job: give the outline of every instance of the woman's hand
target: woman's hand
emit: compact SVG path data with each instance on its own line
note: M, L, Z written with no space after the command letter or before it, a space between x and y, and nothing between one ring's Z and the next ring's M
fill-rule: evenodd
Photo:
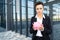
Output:
M34 28L34 23L32 28L34 29L32 30L36 30L38 29Z
M44 27L42 23L39 28L39 30L44 31Z
M43 24L42 24L38 22L34 22L33 24L33 28L32 26L33 30L44 30Z

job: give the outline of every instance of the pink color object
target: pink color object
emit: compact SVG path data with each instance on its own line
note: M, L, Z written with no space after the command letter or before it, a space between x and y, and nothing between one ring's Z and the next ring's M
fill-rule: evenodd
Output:
M39 22L34 22L33 27L35 30L39 30L39 28L43 25Z

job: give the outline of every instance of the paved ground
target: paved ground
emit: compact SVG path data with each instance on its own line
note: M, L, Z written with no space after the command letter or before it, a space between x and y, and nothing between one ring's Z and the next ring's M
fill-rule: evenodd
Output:
M26 35L21 35L18 33L16 33L11 31L7 31L5 32L1 32L0 35L0 40L31 40L31 38L29 37L24 36Z
M0 40L31 40L31 38L29 37L24 36L26 35L21 35L18 33L13 32L11 31L7 31L3 28L0 27ZM50 38L53 38L53 40L60 40L60 24L57 24L53 25L53 36Z
M56 24L54 25L53 26L53 40L60 40L60 24Z

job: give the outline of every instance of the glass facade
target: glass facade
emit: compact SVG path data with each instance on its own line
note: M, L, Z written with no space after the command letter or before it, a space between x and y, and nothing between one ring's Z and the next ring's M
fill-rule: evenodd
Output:
M60 10L59 12L60 8L59 6L60 6L59 4L53 4L53 21L60 21Z
M25 0L12 0L13 2L13 6L12 4L13 8L12 11L13 9L13 23L12 27L13 25L15 29L11 29L14 30L17 32L20 32L25 35L28 36L30 36L26 34L28 33L29 35L30 22L31 18L34 14L34 1L32 0L27 0L29 1ZM31 4L32 4L32 5L31 6ZM8 5L7 4L7 6L8 6ZM27 16L28 16L28 17L27 18ZM28 27L28 25L29 25L29 26ZM7 25L7 27L8 27L8 26Z

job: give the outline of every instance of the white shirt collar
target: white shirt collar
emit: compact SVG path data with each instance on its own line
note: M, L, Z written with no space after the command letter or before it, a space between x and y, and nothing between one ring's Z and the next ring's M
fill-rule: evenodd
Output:
M43 13L43 17L45 20L45 15ZM35 17L37 18L37 14Z

